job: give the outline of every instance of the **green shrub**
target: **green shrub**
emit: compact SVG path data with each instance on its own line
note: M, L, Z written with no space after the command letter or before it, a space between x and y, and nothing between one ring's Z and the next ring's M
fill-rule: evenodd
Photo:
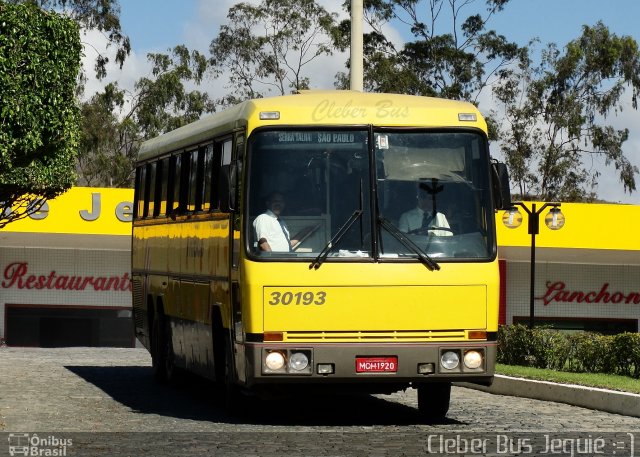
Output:
M569 336L572 342L572 351L570 355L570 371L595 373L598 372L611 372L611 364L609 359L610 349L610 337L594 333L584 332L580 332Z
M561 371L565 369L570 354L571 344L566 334L552 329L543 329L545 330L540 332L540 337L543 341L540 344L544 349L543 357L544 365L539 368L547 368Z
M498 346L497 357L498 363L502 363L510 365L519 365L528 366L527 360L531 357L531 351L529 329L522 325L517 324L509 326L503 326L499 328L498 337Z
M616 373L636 378L640 378L640 334L635 333L623 333L612 336L611 346L610 355L612 364Z
M525 325L515 324L500 327L498 333L497 362L509 365L517 365L551 369L561 371L616 374L640 378L640 333L623 333L615 335L606 335L590 332L571 333L540 327L530 329Z

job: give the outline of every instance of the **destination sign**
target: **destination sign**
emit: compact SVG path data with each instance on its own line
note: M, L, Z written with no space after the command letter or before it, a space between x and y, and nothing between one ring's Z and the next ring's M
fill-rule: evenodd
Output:
M278 135L278 142L283 143L309 143L318 144L355 143L361 141L362 135L358 135L348 132L280 132Z

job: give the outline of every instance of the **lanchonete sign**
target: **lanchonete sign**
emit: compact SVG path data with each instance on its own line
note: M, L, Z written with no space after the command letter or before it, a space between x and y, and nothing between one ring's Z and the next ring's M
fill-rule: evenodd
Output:
M85 291L83 290L127 292L131 290L131 282L128 271L120 276L91 276L69 275L57 273L54 269L47 274L30 274L29 269L28 262L12 262L5 267L3 273L3 280L1 284L2 288L6 289L15 288L17 289Z
M544 296L537 298L543 301L544 305L546 306L552 303L578 303L633 304L640 304L640 291L632 291L628 292L616 291L610 291L610 283L604 283L598 291L593 290L588 292L577 290L573 290L567 289L566 284L561 281L550 282L550 281L546 283L547 290Z

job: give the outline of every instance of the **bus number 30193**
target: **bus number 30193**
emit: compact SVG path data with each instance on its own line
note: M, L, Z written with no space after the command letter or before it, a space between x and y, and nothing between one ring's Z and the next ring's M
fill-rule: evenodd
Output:
M309 305L313 304L318 305L324 305L326 300L326 292L324 291L313 292L309 291L301 292L285 292L275 291L270 293L271 299L268 303L271 305L288 305L292 304L297 305Z

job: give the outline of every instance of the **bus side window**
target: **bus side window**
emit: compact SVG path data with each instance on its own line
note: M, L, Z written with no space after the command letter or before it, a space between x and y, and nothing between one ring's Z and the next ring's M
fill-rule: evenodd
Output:
M163 216L167 216L168 184L169 173L170 163L170 158L165 156L159 163L160 167L159 176L158 205L157 215Z
M156 175L156 162L147 164L147 179L146 190L148 194L146 198L144 216L147 217L151 217L154 212L155 193Z
M168 190L167 201L167 216L174 216L178 211L180 198L181 173L182 175L181 167L182 159L180 155L175 155L170 158L167 185Z
M196 188L195 193L195 211L199 212L203 211L203 206L204 198L203 194L204 190L204 185L205 161L204 163L206 147L201 146L198 150L196 155L197 157L195 174L196 178L195 184ZM191 175L194 176L194 170L192 170Z
M136 172L136 178L135 189L136 197L135 216L134 214L135 219L139 219L143 217L144 211L144 198L145 194L146 174L146 167L143 165L137 167Z
M155 194L156 163L154 162L146 165L146 175L145 184L144 201L144 205L142 217L146 218L153 214L153 201Z
M212 172L213 166L213 144L208 144L202 148L200 154L202 158L202 178L198 180L202 182L202 197L201 210L206 212L212 210L213 190L212 180L213 176Z
M189 171L190 165L190 152L185 152L181 154L180 181L177 210L178 214L185 214L188 209L189 188L190 180L190 175Z
M152 192L152 196L150 196L150 206L149 215L154 218L158 217L160 209L160 196L162 173L162 162L159 160L154 163L155 175L151 180Z
M228 207L229 189L228 175L229 173L229 166L231 162L232 144L232 138L228 138L215 144L213 175L214 182L213 186L214 188L215 196L213 201L217 209L221 209L224 211Z
M216 142L211 145L212 153L211 176L210 182L211 188L211 209L215 211L220 209L220 176L222 156L222 142Z
M189 180L188 200L186 210L191 213L195 212L199 210L198 203L198 189L199 185L198 180L198 155L199 157L198 150L194 150L189 152L189 175L188 182Z

